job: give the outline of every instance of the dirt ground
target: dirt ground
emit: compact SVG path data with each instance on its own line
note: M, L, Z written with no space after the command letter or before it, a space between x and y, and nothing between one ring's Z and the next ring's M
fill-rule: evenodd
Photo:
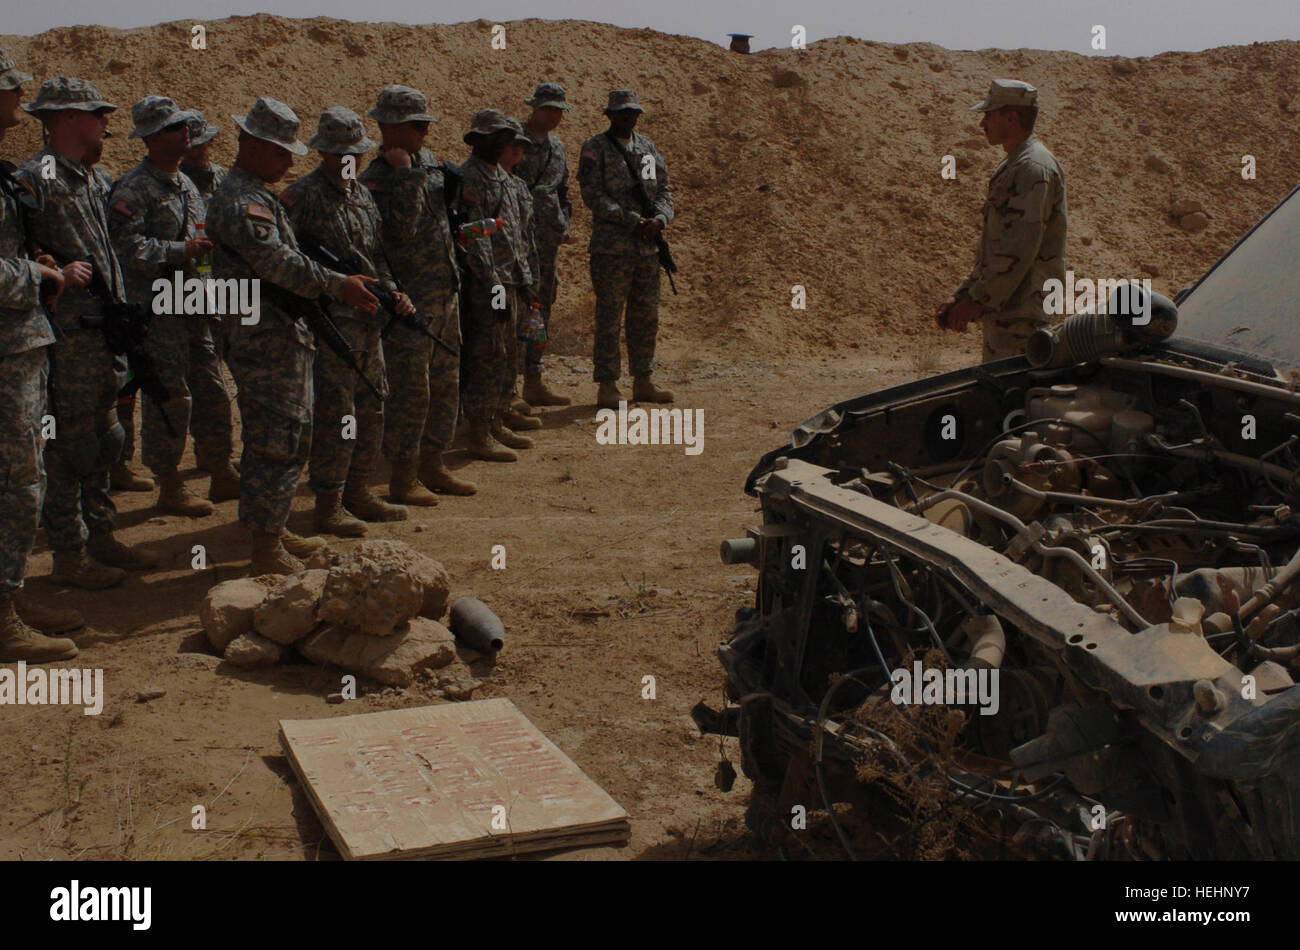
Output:
M481 490L471 498L443 498L436 509L415 509L407 522L370 526L369 536L402 539L443 562L453 577L453 593L480 596L503 618L508 641L494 666L474 665L485 686L475 697L507 696L631 814L630 846L569 852L561 859L746 858L771 856L743 822L751 784L742 776L727 795L713 786L720 740L700 736L688 712L701 699L720 704L722 675L714 654L737 609L752 602L753 571L720 563L717 544L756 522L756 503L742 492L743 479L759 453L782 443L795 425L834 401L962 364L959 351L935 365L932 354L910 349L898 360L840 358L802 366L705 362L673 355L670 349L661 382L676 389L679 407L704 409L704 451L689 457L680 446L603 446L596 443L590 360L562 356L550 371L576 405L546 411L536 445L516 464L471 463L462 470ZM101 593L52 587L49 549L39 547L28 568L32 595L83 611L89 626L74 637L82 650L78 665L104 668L106 703L99 717L84 716L80 707L5 707L0 710L0 793L8 804L0 831L0 858L232 858L321 859L338 857L285 760L277 735L279 719L342 715L437 702L416 688L403 692L365 683L356 702L328 706L324 696L339 689L340 670L303 663L256 671L240 671L209 652L195 613L210 584L240 575L248 562L233 500L203 520L156 516L149 493L118 493L122 538L160 551L163 566ZM290 528L309 532L311 495L301 489ZM193 544L206 546L210 567L199 573L189 567ZM506 569L492 570L489 551L496 543L507 547ZM191 808L207 807L208 830L191 830ZM166 697L143 703L136 694L148 685L166 688ZM656 677L656 700L640 698L645 674ZM207 485L186 456L192 488ZM725 741L730 759L739 763L734 739ZM332 540L342 551L357 542Z

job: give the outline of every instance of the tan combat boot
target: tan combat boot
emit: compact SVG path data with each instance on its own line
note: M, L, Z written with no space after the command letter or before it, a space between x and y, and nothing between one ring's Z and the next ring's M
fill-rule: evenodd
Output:
M30 599L25 589L20 589L12 594L14 607L23 623L45 634L70 632L84 627L85 623L83 616L76 609L47 606Z
M141 492L154 490L155 484L153 479L137 473L128 461L120 461L111 468L110 477L111 491L124 491Z
M597 408L618 410L620 401L624 398L618 388L617 381L607 380L599 383L597 402Z
M536 409L526 401L517 395L512 395L510 399L509 408L523 416L531 416L536 414Z
M159 481L158 509L164 513L192 517L204 517L212 514L214 510L212 503L200 498L189 491L179 473L174 469L168 472L158 473Z
M90 555L102 564L115 568L130 570L152 569L158 566L159 558L157 554L145 549L129 547L118 541L112 533L90 538L86 547Z
M478 490L474 484L457 478L446 468L442 452L437 450L423 452L420 463L419 476L422 483L431 491L463 496L473 495Z
M47 637L28 626L17 613L11 596L0 596L0 662L24 661L30 663L38 663L74 658L79 652L74 642L69 639Z
M651 374L634 376L633 400L639 402L672 403L674 399L673 392L656 387L653 382Z
M323 551L329 547L326 540L318 537L310 538L301 537L285 529L280 533L280 540L282 545L288 553L298 558L307 557Z
M502 445L493 438L493 429L491 423L483 422L473 422L470 427L470 434L466 449L467 454L471 457L487 461L504 462L513 462L518 460L518 454Z
M366 477L354 473L349 475L342 498L343 505L354 515L368 522L390 522L408 519L408 510L400 505L387 503L378 496L369 485Z
M212 469L208 500L214 503L239 499L241 491L240 477L229 459L224 459Z
M516 431L533 430L541 429L543 425L542 420L535 416L521 414L511 409L507 409L502 414L502 419L505 425Z
M391 502L420 506L432 507L438 504L438 498L423 485L417 477L415 459L393 462L389 486L389 494Z
M284 548L279 534L268 532L252 531L252 551L248 576L256 576L266 574L293 574L305 570L305 565Z
M89 555L85 547L72 550L53 552L53 569L49 579L58 584L90 590L104 589L120 584L126 575L125 571L118 568L106 566Z
M341 492L319 492L316 496L313 524L316 531L335 535L341 537L352 537L361 536L366 533L366 525L360 520L351 516L341 505Z
M519 450L532 448L534 444L532 439L514 432L509 428L505 426L501 415L497 414L492 421L490 429L492 436L501 444L511 449Z
M565 406L570 405L571 401L569 397L558 394L551 390L546 384L540 374L525 374L525 383L522 395L525 400L535 406Z

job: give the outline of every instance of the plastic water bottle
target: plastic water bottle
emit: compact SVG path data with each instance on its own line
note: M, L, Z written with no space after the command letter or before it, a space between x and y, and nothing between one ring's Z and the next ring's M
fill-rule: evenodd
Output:
M195 269L199 277L205 280L211 277L212 269L211 252L206 252L195 260ZM197 230L196 238L202 239L206 237L204 222L198 222L196 226Z
M463 223L459 228L457 238L461 244L467 246L469 242L498 233L503 227L503 220L498 217L480 219Z

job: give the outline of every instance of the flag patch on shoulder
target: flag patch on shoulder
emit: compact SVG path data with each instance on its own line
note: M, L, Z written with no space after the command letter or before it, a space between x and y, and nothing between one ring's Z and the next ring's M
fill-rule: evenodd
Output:
M133 215L134 211L133 206L124 199L118 199L113 205L113 211L129 217Z
M254 203L250 203L247 207L248 216L263 219L269 221L274 221L274 215L271 209L262 204Z

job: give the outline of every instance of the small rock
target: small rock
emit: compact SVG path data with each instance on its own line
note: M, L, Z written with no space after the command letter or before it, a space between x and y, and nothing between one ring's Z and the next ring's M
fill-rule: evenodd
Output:
M325 701L329 704L340 704L344 702L344 695L340 692L328 694Z
M773 84L778 88L789 88L801 85L804 81L798 73L792 70L778 70L773 76Z
M1116 58L1112 63L1112 68L1115 73L1120 74L1131 74L1138 71L1138 64L1133 60L1126 58Z
M452 679L440 682L440 687L447 698L458 701L470 700L474 691L482 686L481 680L471 679Z
M159 686L149 686L142 689L137 692L137 702L147 702L156 699L160 699L166 695L166 689Z
M200 620L209 641L216 650L223 651L236 638L252 630L254 611L265 601L267 594L267 585L257 578L242 578L218 583L209 590L199 610Z
M1205 211L1200 201L1190 198L1180 198L1173 202L1170 209L1170 214L1175 218L1179 218L1193 213Z
M1158 266L1152 263L1141 263L1139 266L1143 273L1144 273L1151 277L1157 277L1161 274Z
M1149 154L1144 161L1145 168L1150 171L1161 174L1167 174L1171 169L1168 163L1158 155L1154 154Z
M287 577L268 592L265 602L253 612L253 627L256 632L278 644L289 645L310 633L317 623L316 614L329 574L327 570L315 569Z
M273 665L281 659L284 647L256 633L248 632L234 639L225 649L225 659L234 665L244 668L252 668Z
M911 83L901 79L895 79L890 82L891 86L897 89L906 91L911 89L912 87Z
M896 47L893 52L896 59L903 61L909 60L910 52L904 47Z
M1080 237L1081 244L1085 246L1090 246L1093 242L1093 236L1086 234L1081 234Z
M1209 224L1209 218L1204 212L1195 212L1179 217L1179 227L1187 231L1198 231L1204 229Z
M456 660L454 636L444 627L435 621L415 616L407 629L389 637L375 637L334 626L328 626L300 641L296 647L302 655L316 662L329 663L388 685L408 687L421 669L446 667Z

